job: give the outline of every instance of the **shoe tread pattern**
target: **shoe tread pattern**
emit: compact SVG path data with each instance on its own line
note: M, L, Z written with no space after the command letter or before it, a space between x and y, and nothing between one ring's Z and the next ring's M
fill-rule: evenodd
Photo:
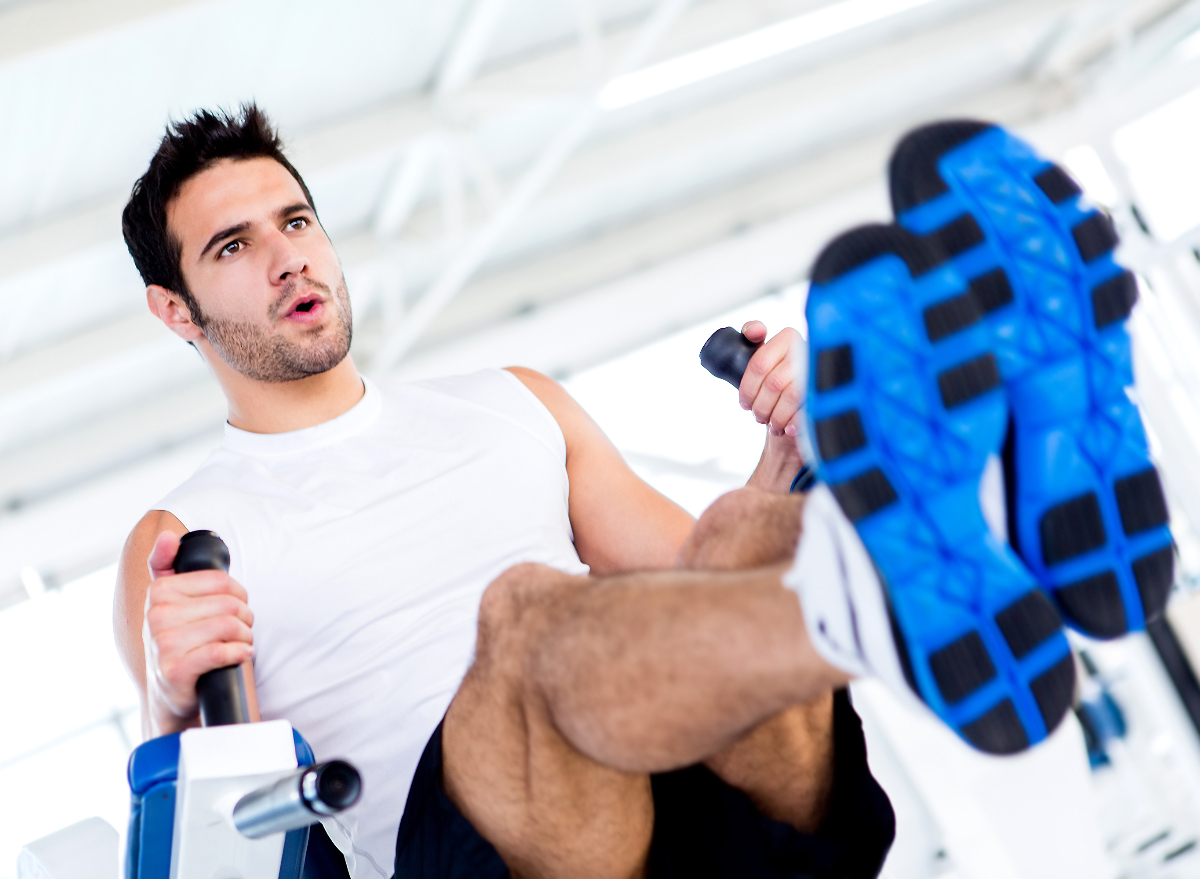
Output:
M1074 658L1069 655L1062 659L1048 670L1033 680L1031 687L1047 727L1052 728L1057 726L1074 700L1075 680Z
M852 354L850 345L841 345L816 352L816 386L819 391L827 391L852 382L855 374Z
M1048 567L1103 547L1108 540L1098 499L1096 493L1088 493L1057 505L1043 514L1040 524L1040 541L1043 559Z
M1119 274L1097 285L1092 291L1092 302L1095 328L1101 329L1129 317L1138 298L1138 291L1136 281L1130 272L1124 271Z
M940 153L934 171L942 186L924 183L917 188L942 194L925 204L895 205L906 225L925 237L964 211L977 218L990 244L959 260L995 333L1000 370L1015 400L1038 401L1026 407L1015 401L1018 473L1015 544L1073 626L1100 638L1143 627L1145 619L1161 612L1171 573L1163 560L1144 575L1142 589L1134 570L1135 562L1171 544L1164 509L1150 491L1124 503L1132 524L1157 522L1130 535L1120 506L1118 483L1152 469L1140 416L1124 390L1133 380L1129 338L1123 323L1137 299L1137 283L1112 257L1118 238L1110 218L1082 204L1077 187L1066 173L1038 158L1025 144L992 126ZM946 140L936 124L911 134L893 156L892 173L929 173L930 162L898 162L902 149L913 154L922 142L936 144ZM1058 418L1058 438L1066 437L1072 454L1065 464L1039 466L1051 449L1052 418ZM1083 607L1082 594L1111 603L1115 579L1120 607ZM1090 487L1097 501L1069 505ZM1086 409L1071 411L1070 399L1087 401ZM960 123L946 123L953 134ZM990 248L992 258L977 255ZM1000 285L998 271L1009 283Z
M955 408L987 392L1000 387L1002 381L994 355L989 352L974 359L945 371L938 376L938 386L944 406L948 409Z
M1011 701L1006 699L990 710L983 716L964 727L964 737L979 750L996 755L1008 755L1018 753L1030 745L1027 734Z
M1135 580L1145 608L1158 608L1154 613L1148 615L1149 620L1157 618L1165 608L1173 581L1174 567L1174 548L1168 546L1135 560L1132 566Z
M1078 249L1085 263L1089 263L1114 250L1119 242L1118 236L1111 220L1107 215L1100 213L1093 213L1072 228L1071 233Z
M817 448L822 458L832 460L857 450L867 443L861 420L857 412L852 411L820 420L813 423Z
M1034 181L1037 185L1053 203L1057 205L1082 194L1081 189L1068 174L1056 165L1053 165L1034 177Z
M985 239L984 233L976 220L968 214L964 214L953 221L926 236L926 242L945 259L957 256L983 243Z
M1022 659L1056 633L1061 627L1061 619L1047 597L1040 591L1031 591L995 616L996 622L1015 658Z
M995 269L986 273L977 276L969 280L969 290L977 305L983 314L989 314L1012 303L1015 298L1006 272L1002 269Z
M894 488L881 469L874 468L858 476L832 486L832 491L846 515L853 523L882 510L899 499Z
M1125 535L1132 536L1168 523L1169 517L1165 497L1157 471L1153 468L1148 468L1142 472L1117 480L1114 487L1117 504Z
M993 126L988 123L971 120L953 120L915 132L922 136L905 138L899 144L891 160L889 179L891 202L898 215L907 210L945 193L948 187L937 172L937 160L946 152L976 137ZM901 174L896 171L898 166L904 169Z
M1055 591L1055 598L1067 617L1074 620L1086 631L1100 638L1115 638L1127 632L1128 626L1118 578L1114 571L1108 570L1079 581L1060 586Z
M967 292L927 307L923 314L924 323L929 340L935 342L978 323L983 315L978 299L970 289Z
M885 584L898 651L913 689L970 743L994 753L1013 753L1045 737L1048 731L1030 682L1069 653L1058 615L1011 552L991 541L978 507L977 484L985 460L1000 444L1007 421L998 368L987 348L988 332L977 319L934 342L929 337L930 314L950 314L967 290L960 276L932 273L914 278L911 268L929 261L888 251L889 235L903 251L913 238L893 228L849 232L829 245L817 263L845 267L841 275L825 272L810 292L808 307L813 380L808 403L823 479L864 540ZM821 378L821 361L833 352L854 366L850 380L837 384ZM972 511L950 516L933 512L948 497ZM920 303L911 300L912 286L919 282L936 291ZM869 248L876 256L864 262L859 256Z
M996 671L982 639L978 632L973 631L929 655L929 663L934 678L944 699L951 705L957 703L995 677Z

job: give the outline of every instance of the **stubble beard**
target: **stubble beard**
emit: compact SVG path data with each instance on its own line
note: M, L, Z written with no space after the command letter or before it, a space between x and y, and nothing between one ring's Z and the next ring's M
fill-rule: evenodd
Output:
M335 292L319 281L305 279L304 284L324 294L326 306L332 306L336 320L333 326L325 326L308 331L309 342L289 340L281 333L270 331L283 307L295 297L298 284L294 282L287 284L268 311L266 324L205 316L197 324L221 359L237 372L249 378L267 383L289 382L326 372L340 363L348 354L352 338L352 313L346 283L342 276Z

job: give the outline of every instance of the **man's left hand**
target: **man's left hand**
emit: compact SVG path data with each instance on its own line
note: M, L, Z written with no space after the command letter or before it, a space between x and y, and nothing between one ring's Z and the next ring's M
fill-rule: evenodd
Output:
M752 342L760 345L748 364L739 388L739 400L744 409L752 410L759 423L768 425L770 435L795 437L798 431L799 406L805 392L800 385L800 372L797 360L800 336L795 329L786 328L768 340L766 325L760 321L754 320L745 324L741 332Z

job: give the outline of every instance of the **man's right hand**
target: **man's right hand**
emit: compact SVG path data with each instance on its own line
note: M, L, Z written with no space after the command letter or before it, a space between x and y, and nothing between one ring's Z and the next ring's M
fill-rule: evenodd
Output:
M169 530L158 535L148 560L151 582L146 592L142 636L146 654L146 677L149 706L160 731L165 732L190 725L198 715L196 683L200 675L208 671L249 661L253 655L252 614L245 589L222 570L205 570L175 575L173 565L180 538Z

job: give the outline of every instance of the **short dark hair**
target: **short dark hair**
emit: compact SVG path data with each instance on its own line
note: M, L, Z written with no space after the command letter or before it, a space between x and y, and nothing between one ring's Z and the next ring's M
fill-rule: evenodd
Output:
M201 110L185 121L170 123L145 174L136 181L122 215L122 230L126 245L145 284L162 286L178 294L192 313L193 319L202 318L193 295L188 289L181 270L181 243L170 233L167 223L167 206L188 180L223 159L271 158L283 166L299 184L310 207L315 208L310 192L300 175L284 155L278 133L264 112L252 102L241 105L239 112Z

